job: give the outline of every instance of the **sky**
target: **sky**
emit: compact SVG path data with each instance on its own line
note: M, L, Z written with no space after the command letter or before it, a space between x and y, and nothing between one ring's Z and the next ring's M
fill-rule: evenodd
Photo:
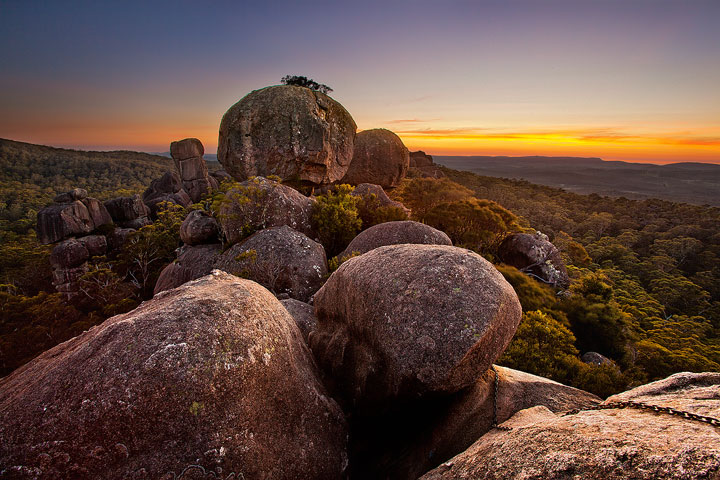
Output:
M124 149L157 152L167 151L171 141L187 137L199 137L210 154L216 151L219 124L224 111L252 90L279 83L284 74L305 75L332 87L333 95L352 115L360 129L387 128L397 133L411 150L421 149L436 155L534 155L591 156L611 160L659 163L687 161L720 163L720 0L509 0L261 1L60 1L0 0L0 137L62 147L103 150Z

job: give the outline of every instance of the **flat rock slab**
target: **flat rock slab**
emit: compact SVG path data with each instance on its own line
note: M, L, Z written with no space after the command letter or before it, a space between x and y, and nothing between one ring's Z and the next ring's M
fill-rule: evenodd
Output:
M668 414L630 408L601 410L586 410L576 414L560 416L541 406L519 412L502 425L513 429L509 431L494 430L482 437L464 452L423 476L423 480L456 479L562 479L579 478L593 480L682 478L695 479L703 478L712 479L720 477L720 429L707 424ZM629 400L680 409L707 416L720 417L720 373L681 373L609 398L604 403Z

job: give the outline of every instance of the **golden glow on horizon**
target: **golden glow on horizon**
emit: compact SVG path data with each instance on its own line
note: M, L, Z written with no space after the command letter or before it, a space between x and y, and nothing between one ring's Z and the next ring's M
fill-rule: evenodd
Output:
M634 162L666 163L677 162L701 162L720 163L720 135L713 135L714 132L679 132L646 134L618 131L610 129L574 129L539 131L501 131L478 129L422 129L394 130L411 150L420 149L439 155L447 155L572 156L598 157L608 160L622 160Z
M650 163L695 162L720 163L720 131L713 129L676 132L637 132L606 128L569 128L552 130L528 129L509 130L468 128L419 128L418 121L404 120L385 122L386 126L399 135L410 150L422 150L435 155L577 156ZM217 125L169 125L159 128L149 124L132 124L124 122L116 125L102 124L88 125L38 125L21 135L7 135L9 139L58 147L105 150L121 149L160 152L168 151L170 142L181 138L196 137L202 141L208 153L214 153L217 146Z

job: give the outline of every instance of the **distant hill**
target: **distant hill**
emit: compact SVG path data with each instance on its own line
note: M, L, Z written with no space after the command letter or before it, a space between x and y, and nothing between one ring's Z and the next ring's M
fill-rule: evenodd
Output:
M705 205L720 206L720 165L695 163L681 163L661 165L605 161L599 158L563 157L544 157L540 156L520 157L492 156L434 156L435 162L453 169L469 171L487 176L526 180L533 183L563 188L572 192L585 194L594 193L616 197L621 196L632 199L657 198L673 201Z
M55 195L75 187L85 188L91 196L103 199L143 192L153 179L160 177L165 171L174 169L173 161L163 156L129 151L95 152L64 149L38 145L4 139L0 139L0 231L10 229L20 234L34 226L36 211L52 202Z

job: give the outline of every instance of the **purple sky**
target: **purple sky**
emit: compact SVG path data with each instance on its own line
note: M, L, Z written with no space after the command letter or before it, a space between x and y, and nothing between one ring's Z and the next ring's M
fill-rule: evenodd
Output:
M201 138L209 152L215 152L219 122L224 111L251 90L278 83L283 74L303 74L334 87L333 96L352 113L360 129L386 127L399 133L408 146L439 154L564 154L636 161L720 161L720 1L688 0L459 1L271 2L174 1L170 2L49 2L0 0L0 137L51 145L102 149L121 148L164 152L172 140L190 136Z

